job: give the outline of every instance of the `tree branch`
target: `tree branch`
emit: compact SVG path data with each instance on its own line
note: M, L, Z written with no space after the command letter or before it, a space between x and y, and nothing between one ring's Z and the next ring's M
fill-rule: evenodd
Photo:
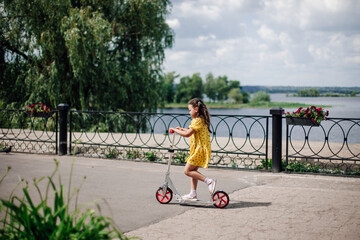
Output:
M6 40L2 42L2 44L4 47L12 52L13 52L21 56L26 60L32 63L33 62L31 58L24 53L19 50L18 49L11 46L9 42L10 41L6 41Z

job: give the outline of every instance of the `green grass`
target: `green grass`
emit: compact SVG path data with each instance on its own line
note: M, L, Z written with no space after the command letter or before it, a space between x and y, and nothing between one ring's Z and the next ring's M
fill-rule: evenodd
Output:
M287 108L291 108L308 107L312 105L310 104L298 103L278 102L269 102L249 103L244 104L226 103L214 103L206 102L207 106L214 109L217 108L223 108L228 109L233 108L231 109L246 108L265 108L280 107L285 109ZM164 108L186 108L188 107L187 103L173 103L169 104L166 104ZM323 108L328 107L332 107L329 105L317 105L317 107L321 107Z

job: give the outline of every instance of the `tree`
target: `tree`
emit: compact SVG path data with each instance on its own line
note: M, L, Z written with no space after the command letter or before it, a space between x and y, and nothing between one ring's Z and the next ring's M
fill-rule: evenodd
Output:
M266 102L270 102L270 96L267 92L263 91L259 91L255 93L254 94L251 100L252 103Z
M218 76L216 79L217 98L218 101L222 101L227 99L228 91L229 91L228 84L228 80L227 76Z
M176 91L175 97L175 101L178 103L185 103L189 101L191 99L196 97L200 97L201 98L203 94L203 86L202 79L199 73L195 73L191 76L193 77L187 76L183 77L180 79L180 83L176 86L175 92Z
M0 71L0 98L8 103L19 101L19 105L41 101L53 108L62 102L68 103L73 107L79 109L122 109L128 111L154 111L161 100L159 91L161 71L165 49L172 46L174 34L165 21L169 11L170 2L166 0L155 0L151 1L139 0L106 0L102 1L72 0L68 1L58 0L35 0L31 1L11 0L0 0L0 7L2 16L0 22Z
M313 88L309 89L305 89L298 91L297 95L300 97L316 97L320 96L320 93L318 89L316 88Z
M212 73L209 73L206 75L204 87L204 92L210 100L214 101L216 100L217 92L215 79Z
M228 96L232 101L233 102L238 103L242 103L243 101L243 94L241 92L240 88L232 88L229 93Z
M174 102L175 98L174 93L175 95L174 84L175 79L179 77L180 75L175 72L169 72L162 76L161 76L160 80L161 90L161 95L164 103L170 103Z

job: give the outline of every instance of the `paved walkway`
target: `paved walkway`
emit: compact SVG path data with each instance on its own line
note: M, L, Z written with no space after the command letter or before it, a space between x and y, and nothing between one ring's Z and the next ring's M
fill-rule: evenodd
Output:
M335 239L360 239L360 178L320 176L316 175L303 175L293 174L227 170L223 169L209 169L201 171L206 175L217 178L219 183L219 188L229 193L231 201L227 209L219 209L212 207L204 207L182 206L174 202L167 205L160 205L155 199L155 191L163 182L166 165L141 162L120 161L86 158L75 158L74 171L72 182L72 186L79 186L85 176L86 180L80 192L80 203L86 203L98 199L104 215L112 216L119 228L129 236L138 236L145 240L152 239ZM38 178L49 175L53 170L55 166L52 159L57 158L60 162L60 169L63 185L67 186L72 158L68 156L51 156L13 153L9 154L0 153L0 176L2 176L8 166L12 166L11 172L0 186L0 198L6 198L18 180L19 176L31 181L34 177ZM182 174L183 166L172 166L172 177L180 192L187 193L189 186L189 180ZM205 185L199 183L199 190L200 198L208 198ZM105 199L110 206L110 210L101 199ZM36 191L31 192L36 199ZM22 192L18 188L17 195Z

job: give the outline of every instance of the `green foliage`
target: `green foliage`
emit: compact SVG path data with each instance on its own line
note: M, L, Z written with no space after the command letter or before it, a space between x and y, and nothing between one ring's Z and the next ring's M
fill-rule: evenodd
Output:
M61 178L58 167L60 163L56 160L56 167L51 176L33 179L33 187L37 190L40 201L38 203L34 201L30 194L30 188L27 181L23 191L23 197L13 196L15 188L11 193L8 200L0 199L1 205L1 218L0 222L2 226L0 230L0 239L97 239L129 239L121 233L110 218L95 214L94 210L90 208L83 210L83 207L78 207L77 203L80 187L71 192L71 181L74 161L71 167L67 197L65 196L64 187L61 182ZM40 182L47 180L45 192L40 190ZM76 199L73 212L70 211L70 202L74 196ZM58 175L59 182L57 185L54 180L55 175ZM53 206L48 205L49 200L53 200ZM16 188L25 181L22 178ZM101 211L100 205L96 204L97 209ZM1 183L6 176L2 176L0 183ZM8 168L6 175L11 168Z
M238 103L242 103L243 99L243 96L239 88L233 88L233 90L232 88L228 94L228 97L233 101L231 102Z
M212 73L209 73L206 75L204 87L204 92L210 100L211 100L215 101L216 99L217 94L216 83L215 79Z
M270 102L270 96L267 92L263 91L258 91L260 92L256 92L253 96L251 100L251 103L269 102Z
M162 99L162 103L170 103L174 102L175 96L174 83L175 79L179 77L181 75L174 73L176 72L172 72L165 74L166 75L160 77L160 82L161 90L162 96L161 94Z
M126 158L129 159L137 159L141 157L140 151L136 149L137 150L128 149L126 152Z
M187 159L188 155L188 153L187 152L179 151L181 152L177 152L174 156L173 159L176 163L180 164L184 164L186 159Z
M118 158L121 154L122 153L115 148L111 149L110 147L108 148L107 149L104 157L108 159L114 159Z
M246 92L242 92L243 98L243 102L244 104L249 103L250 99L250 93Z
M245 99L243 96L241 90L240 82L236 81L228 80L227 76L219 76L215 78L211 72L207 74L204 83L199 73L194 73L191 77L189 76L182 77L179 84L175 87L175 103L187 103L191 99L197 97L202 97L204 93L211 101L218 102L222 102L228 100L228 98L232 98L236 102L248 101L248 94L245 94ZM166 101L170 104L172 102Z
M307 89L299 90L297 94L296 95L300 97L319 97L320 95L320 93L318 89L316 88L310 88L312 89Z
M170 2L166 0L156 0L152 1L138 0L73 1L53 0L45 0L23 1L1 0L0 37L0 99L5 99L7 105L13 102L19 104L16 108L28 104L42 102L54 110L59 103L68 103L73 108L80 109L115 110L122 109L126 111L154 111L161 100L159 82L165 49L172 46L174 33L166 23L166 18L169 13Z
M309 163L297 162L291 162L293 163L289 163L287 167L286 165L286 170L290 172L307 172L318 173L319 171L319 166L310 164Z
M199 73L196 73L191 76L193 77L187 76L183 77L180 79L180 83L176 86L175 93L175 101L178 103L186 103L191 99L197 97L202 97L203 93L203 84L202 79Z
M1 143L0 146L0 151L3 151L7 148L5 144L3 143Z
M262 160L261 161L261 165L256 167L256 169L265 169L266 167L266 160L264 159ZM272 159L268 159L268 169L272 169ZM282 168L283 170L286 169L286 161L282 161Z
M146 152L145 155L145 159L148 161L153 162L157 160L156 151L151 151L153 152Z

